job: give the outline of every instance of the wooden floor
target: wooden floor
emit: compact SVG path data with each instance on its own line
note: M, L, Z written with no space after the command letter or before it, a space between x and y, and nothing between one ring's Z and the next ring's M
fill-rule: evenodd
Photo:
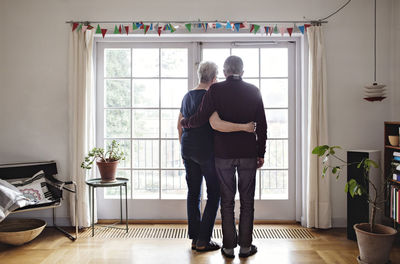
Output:
M251 264L262 263L337 263L341 264L350 263L357 263L356 258L358 254L357 243L346 239L345 229L335 229L324 231L311 230L316 239L312 240L254 240L254 244L258 246L259 253L247 259L238 259L238 247L236 251L236 258L232 260L224 259L219 251L204 253L198 253L190 249L190 239L137 239L117 238L113 239L89 238L80 238L76 242L72 242L52 228L47 228L40 236L30 243L19 247L14 247L0 244L0 264L16 263L20 264L35 263L47 263L51 264L58 263L130 263L144 264L161 263L175 264L194 263L247 263ZM391 259L393 264L400 263L400 246L396 245L392 250Z

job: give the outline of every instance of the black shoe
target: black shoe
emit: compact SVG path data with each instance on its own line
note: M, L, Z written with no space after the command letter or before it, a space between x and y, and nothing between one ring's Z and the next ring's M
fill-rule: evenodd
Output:
M219 244L215 242L210 240L207 244L203 246L199 245L196 245L196 250L197 252L201 252L212 251L217 250L221 248Z
M253 255L257 253L257 247L255 245L251 245L251 248L249 252L247 253L239 253L239 257L242 258L246 258Z
M221 248L221 251L222 255L226 257L227 258L233 258L231 259L235 258L235 255L233 254L234 255L228 254L223 250L225 248Z

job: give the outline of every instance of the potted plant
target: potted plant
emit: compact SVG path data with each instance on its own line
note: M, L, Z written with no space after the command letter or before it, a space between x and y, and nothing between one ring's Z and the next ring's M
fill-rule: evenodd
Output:
M81 167L85 169L91 169L95 160L99 169L102 181L103 182L111 182L115 181L115 176L117 167L120 160L125 160L125 153L120 150L119 142L118 144L114 139L107 147L107 152L102 148L98 148L96 147L91 150L85 158L84 162L82 162Z
M396 229L376 223L376 214L381 205L386 201L384 189L374 184L369 178L369 172L371 168L379 168L379 165L374 161L370 159L364 159L359 162L349 163L342 159L336 155L335 149L339 149L342 147L336 146L321 145L314 148L312 153L317 155L323 159L322 177L324 178L329 169L334 176L335 174L338 179L344 166L357 165L358 168L363 170L363 182L358 182L354 179L349 180L345 186L345 192L350 194L352 198L357 195L365 198L371 206L371 210L369 223L360 223L354 225L360 254L358 258L358 262L372 264L378 263L383 264L389 262L389 256L397 231ZM367 184L373 188L368 192L366 188Z

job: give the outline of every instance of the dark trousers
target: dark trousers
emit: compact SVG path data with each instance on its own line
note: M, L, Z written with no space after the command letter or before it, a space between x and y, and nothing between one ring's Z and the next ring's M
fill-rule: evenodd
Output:
M255 183L257 166L257 162L256 158L225 159L215 158L216 169L220 184L221 202L222 229L223 235L223 247L228 249L235 248L238 244L242 247L250 247L252 242L252 238L254 214L254 205ZM239 236L238 236L235 223L235 216L234 212L236 188L236 178L235 174L236 170L238 174L238 187L240 198Z
M216 173L214 157L206 161L195 161L189 158L183 158L184 164L186 171L186 179L188 188L187 203L188 226L189 238L205 242L209 242L211 238L217 212L219 206L220 198L219 185ZM207 189L207 202L202 217L200 210L201 188L203 177L205 178Z

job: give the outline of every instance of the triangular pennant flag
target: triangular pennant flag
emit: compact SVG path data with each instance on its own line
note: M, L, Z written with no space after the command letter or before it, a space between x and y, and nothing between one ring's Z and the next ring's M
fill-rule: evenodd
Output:
M101 33L103 37L104 38L106 34L107 30L108 29L101 29Z
M291 36L293 31L293 28L292 27L288 27L287 29L289 36Z
M79 24L79 28L78 26L77 30L78 31L82 30L83 24Z
M140 29L144 29L144 25L143 22L140 22L140 28L139 26Z
M271 25L271 27L269 27L269 33L271 37L272 34L274 29Z
M119 28L119 32L121 35L122 31L122 26L120 24Z
M265 26L264 28L265 30L265 32L268 36L269 30L270 27L269 26Z
M243 24L245 23L240 23L240 28L245 28L247 27Z
M126 34L128 35L130 31L130 26L124 26Z
M244 26L242 27L246 29L249 28L248 22L246 21L244 22L243 22L241 26Z
M240 24L242 23L235 23L234 26L237 31L241 30L240 29Z
M90 30L94 28L93 26L89 25L87 26L87 30Z
M198 23L198 28L201 28L202 27L202 23Z
M162 27L158 27L157 31L159 36L160 36L162 31Z
M311 24L304 24L305 31L307 31L307 28L311 26Z
M175 32L176 31L175 27L171 24L169 24L170 29L171 33Z
M260 28L260 25L255 24L253 25L254 33L255 34L256 34Z
M82 26L81 28L84 33L87 29L89 27L87 26Z
M251 24L250 30L250 34L254 29L254 24Z
M137 30L138 29L137 24L138 23L132 23L132 30Z
M286 30L286 28L285 27L281 27L280 26L279 31L281 34L281 36L283 36Z
M191 28L192 24L188 23L189 24L185 24L185 26L189 32L191 32Z
M278 33L278 29L277 25L275 25L273 33L276 34Z
M208 27L208 23L202 23L202 28L203 26L204 31L207 31Z
M226 24L226 29L232 29L232 26L230 22L228 20Z
M100 27L98 23L98 25L95 33L97 34L101 34L102 32Z
M303 24L302 26L298 26L298 27L302 34L304 34L304 33L305 28Z
M78 27L79 23L73 23L72 30L73 31Z
M116 34L119 34L119 31L117 25L115 25L114 32L112 33Z
M142 25L138 22L136 22L136 27L138 30L141 26Z
M144 33L145 35L148 31L150 27L149 25L144 25Z
M150 26L150 31L153 31L153 23L151 23Z
M221 23L217 22L215 25L216 28L218 29L222 27Z

